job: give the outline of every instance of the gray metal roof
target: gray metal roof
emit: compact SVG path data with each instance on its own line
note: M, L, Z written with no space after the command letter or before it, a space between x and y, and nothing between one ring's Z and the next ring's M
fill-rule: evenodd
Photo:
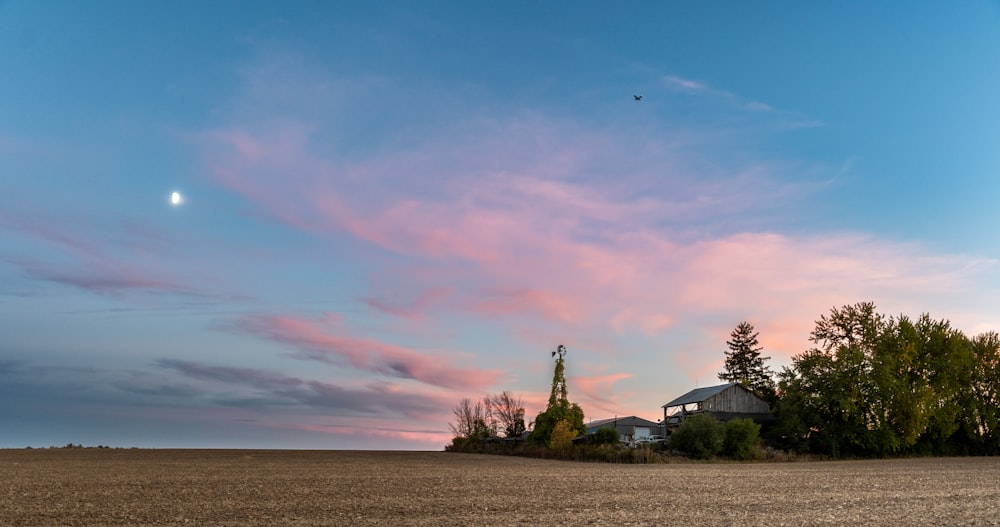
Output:
M657 422L650 421L646 419L635 416L624 416L622 417L596 420L586 423L586 429L591 430L610 425L615 426L629 426L652 427L658 426Z
M709 398L730 388L739 384L737 383L730 383L721 385L694 389L679 397L663 405L664 408L702 402Z

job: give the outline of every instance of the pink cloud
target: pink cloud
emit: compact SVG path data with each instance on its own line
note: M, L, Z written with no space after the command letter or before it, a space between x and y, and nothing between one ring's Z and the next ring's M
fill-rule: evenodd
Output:
M568 324L579 322L584 308L576 304L566 295L542 290L507 290L497 289L481 292L485 298L471 301L470 309L484 315L503 315L533 313L541 314L547 319Z
M422 353L403 347L348 335L338 320L330 317L319 321L283 316L258 316L243 318L233 324L233 328L271 340L291 345L305 358L337 364L342 364L392 377L407 378L435 386L457 389L481 388L495 384L502 377L502 372L495 370L456 367L450 364L457 359L449 354L436 354Z
M630 197L606 185L572 181L539 157L532 167L532 151L522 163L523 174L494 173L475 159L458 158L452 151L441 155L455 166L445 173L429 153L405 153L365 165L336 167L309 154L302 129L277 133L277 139L249 139L247 133L228 132L224 137L236 152L235 161L215 165L221 182L248 197L290 225L316 233L345 232L361 241L411 258L394 272L420 277L433 265L440 278L451 280L447 304L421 297L408 307L367 299L372 308L414 316L426 309L457 309L491 316L520 317L531 312L550 322L572 326L609 326L620 333L636 330L655 335L699 313L738 311L749 305L763 318L778 320L807 313L821 314L838 302L940 289L944 283L960 281L962 258L925 256L919 248L852 235L785 236L777 233L743 233L683 243L655 225L668 216L657 212L657 199ZM367 206L345 204L350 196L361 197L351 180L360 175L381 183L414 174L438 174L438 184L425 194L384 193ZM557 156L574 166L586 165L588 154L559 143ZM474 185L464 177L470 173L483 174ZM485 142L506 151L497 144L495 137Z
M587 408L595 409L601 413L614 413L622 410L619 403L613 395L613 385L619 382L634 377L628 373L613 373L613 374L582 376L573 376L567 379L567 386L571 386L575 393L580 395L581 404L586 403Z
M893 307L965 287L977 271L963 255L936 255L925 248L849 233L795 235L747 230L746 221L757 211L770 211L817 189L772 174L778 168L762 163L734 170L689 169L680 155L688 138L652 139L640 146L585 127L532 115L462 125L460 138L446 132L426 135L406 149L347 159L319 153L311 127L267 116L204 134L207 161L216 181L283 223L326 240L349 240L380 275L392 275L398 288L389 295L367 295L363 301L373 310L415 320L439 321L458 316L481 321L533 344L570 335L579 341L606 343L639 335L650 345L672 344L667 353L679 356L690 346L683 371L697 379L716 366L729 332L741 319L753 318L776 359L800 352L813 320L835 305L869 299ZM732 98L736 96L687 79L667 78L674 86ZM379 369L350 353L336 352L337 360ZM398 351L377 351L372 355L388 359Z
M659 313L642 311L632 307L626 307L611 319L611 326L619 333L625 332L630 328L639 328L643 331L650 334L657 334L667 329L675 323L675 317L668 315Z
M377 297L372 296L361 299L364 303L377 310L385 313L413 320L421 319L421 314L431 307L444 301L453 293L454 289L450 287L438 287L428 289L419 293L413 300L402 300L398 298Z
M369 420L361 420L338 424L274 424L270 426L294 430L316 432L339 438L350 438L363 440L367 442L387 439L407 449L423 449L440 450L446 445L450 443L453 435L447 428L439 431L403 428L399 427L400 423Z

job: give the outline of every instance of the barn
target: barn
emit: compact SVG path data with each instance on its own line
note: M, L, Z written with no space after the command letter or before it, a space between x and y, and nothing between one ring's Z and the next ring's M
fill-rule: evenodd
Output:
M775 420L768 403L737 382L721 385L694 389L663 405L665 426L668 430L677 428L685 417L700 414L709 414L722 422L738 418L749 418L760 424L768 423Z

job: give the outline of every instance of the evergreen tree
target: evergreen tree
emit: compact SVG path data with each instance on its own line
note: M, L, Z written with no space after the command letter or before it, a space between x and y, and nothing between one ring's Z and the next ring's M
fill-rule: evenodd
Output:
M725 354L724 371L717 374L720 380L739 383L770 403L774 403L776 399L775 383L772 377L772 373L765 363L771 357L761 357L763 349L757 340L758 334L749 322L744 321L739 324L731 334L731 339L726 343L729 349Z

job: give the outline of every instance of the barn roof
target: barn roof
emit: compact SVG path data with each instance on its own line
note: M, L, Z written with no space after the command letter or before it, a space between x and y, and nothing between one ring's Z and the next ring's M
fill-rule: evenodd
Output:
M653 427L658 426L659 423L635 416L625 416L621 417L605 419L594 420L586 424L586 429L591 430L596 429L607 425L628 426Z
M694 389L679 397L663 405L664 408L701 402L730 388L739 384L737 383L729 383L721 385Z

